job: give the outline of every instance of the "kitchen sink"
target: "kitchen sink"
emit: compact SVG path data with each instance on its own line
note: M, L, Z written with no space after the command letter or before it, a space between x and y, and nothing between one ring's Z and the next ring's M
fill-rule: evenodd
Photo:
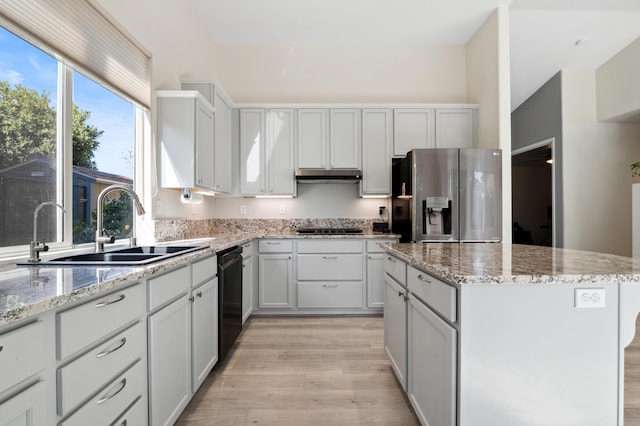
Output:
M43 260L37 263L23 262L17 264L21 266L84 266L105 265L128 266L146 265L167 259L176 256L188 253L206 248L206 246L138 246L136 247L124 248L106 252L69 255L47 260Z

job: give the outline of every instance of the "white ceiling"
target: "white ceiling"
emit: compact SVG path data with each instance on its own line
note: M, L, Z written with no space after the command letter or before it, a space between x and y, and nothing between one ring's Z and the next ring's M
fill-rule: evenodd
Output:
M640 36L640 0L321 0L191 0L215 42L219 44L335 44L378 45L417 44L456 45L465 44L498 6L504 4L510 5L511 92L513 110L560 69L594 69ZM587 41L581 47L574 46L578 38Z

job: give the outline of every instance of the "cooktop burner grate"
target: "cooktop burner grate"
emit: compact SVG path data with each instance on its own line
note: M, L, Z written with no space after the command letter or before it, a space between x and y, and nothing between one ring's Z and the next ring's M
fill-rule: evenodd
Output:
M363 230L359 228L298 228L297 232L301 234L359 234L363 232Z

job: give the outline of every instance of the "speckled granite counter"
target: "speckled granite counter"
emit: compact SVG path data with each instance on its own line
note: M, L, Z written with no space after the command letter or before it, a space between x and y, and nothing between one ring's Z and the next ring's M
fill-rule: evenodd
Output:
M54 267L50 266L34 267L18 267L0 272L0 326L8 324L94 295L126 285L187 263L216 253L232 246L244 244L258 238L293 238L297 239L316 238L332 238L336 239L353 238L395 238L395 235L366 232L354 235L301 235L286 230L282 231L270 229L260 231L244 232L240 231L225 235L218 235L214 238L200 238L196 240L181 240L179 244L196 245L205 245L207 248L143 267Z
M517 245L493 243L465 243L461 244L443 243L389 244L382 245L391 254L420 269L434 274L456 284L509 283L585 282L605 281L628 282L640 282L640 259L583 251L535 246Z

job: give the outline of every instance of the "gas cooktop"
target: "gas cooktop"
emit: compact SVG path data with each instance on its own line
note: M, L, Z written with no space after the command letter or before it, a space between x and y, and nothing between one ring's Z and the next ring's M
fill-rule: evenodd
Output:
M336 235L343 234L359 234L363 233L363 230L359 228L298 228L297 232L301 234L332 234Z

